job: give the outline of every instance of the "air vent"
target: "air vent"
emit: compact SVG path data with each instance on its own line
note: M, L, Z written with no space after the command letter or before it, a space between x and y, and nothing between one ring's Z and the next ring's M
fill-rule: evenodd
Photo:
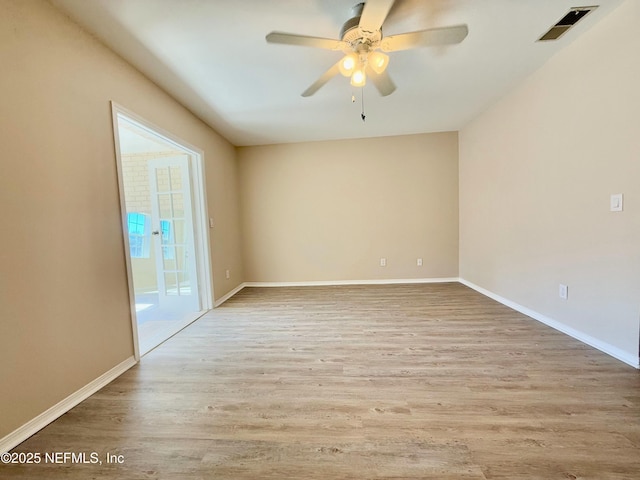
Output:
M571 28L577 24L578 22L592 11L598 7L596 6L589 6L587 7L577 7L571 8L567 14L538 39L538 41L545 41L556 40L559 38Z

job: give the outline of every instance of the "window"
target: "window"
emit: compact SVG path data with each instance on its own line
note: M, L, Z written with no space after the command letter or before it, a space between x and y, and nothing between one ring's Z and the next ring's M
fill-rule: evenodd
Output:
M149 258L149 246L150 242L149 221L149 216L143 213L136 212L132 212L127 214L130 251L132 258Z

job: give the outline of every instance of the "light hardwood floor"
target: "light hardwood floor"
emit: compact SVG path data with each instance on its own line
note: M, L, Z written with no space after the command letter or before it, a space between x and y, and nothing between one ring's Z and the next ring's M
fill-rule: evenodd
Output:
M482 479L555 479L624 480L640 479L640 372L456 283L449 284L291 288L248 288L149 354L138 365L14 450L18 452L97 452L102 460L106 452L123 455L124 464L0 466L0 478L43 479L415 479L461 480Z

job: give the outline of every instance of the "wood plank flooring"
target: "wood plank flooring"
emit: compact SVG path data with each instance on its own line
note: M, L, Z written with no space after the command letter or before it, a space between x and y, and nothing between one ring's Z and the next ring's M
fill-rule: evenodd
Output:
M279 288L247 288L143 358L141 363L15 449L16 452L96 452L104 464L76 464L0 465L0 478L35 479L421 479L458 480L499 479L640 480L640 372L456 283L445 284ZM105 464L106 453L122 455L123 464Z

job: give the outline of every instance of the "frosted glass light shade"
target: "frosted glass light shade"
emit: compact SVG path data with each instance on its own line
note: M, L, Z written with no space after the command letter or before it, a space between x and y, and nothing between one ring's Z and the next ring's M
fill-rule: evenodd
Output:
M366 75L364 69L361 67L356 69L353 73L351 77L351 85L357 87L363 87L366 83Z
M356 67L357 61L357 56L354 54L348 54L340 61L339 65L340 73L346 77L350 77L353 73Z
M370 53L368 57L368 62L371 67L376 73L380 74L385 71L388 65L389 58L386 54L376 51Z

